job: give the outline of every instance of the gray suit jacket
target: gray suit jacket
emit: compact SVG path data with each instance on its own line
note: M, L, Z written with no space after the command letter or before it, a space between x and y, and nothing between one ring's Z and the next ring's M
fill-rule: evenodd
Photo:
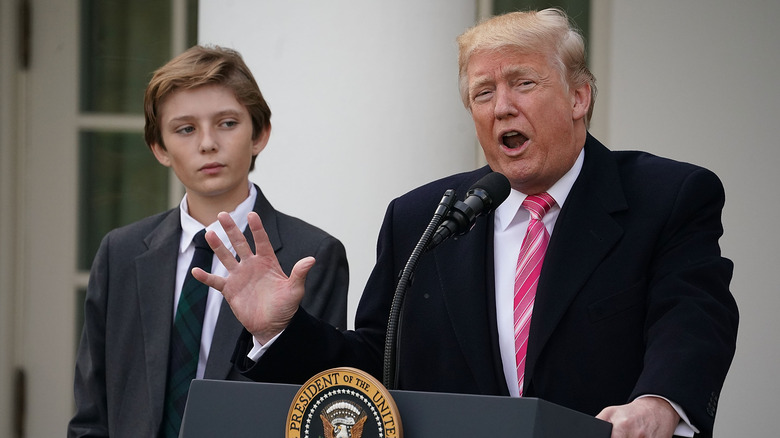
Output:
M110 232L104 237L92 266L85 304L85 321L77 357L75 383L76 412L68 427L68 437L152 437L158 434L162 418L173 306L173 295L178 249L181 231L179 209L176 208ZM348 272L345 250L341 242L323 231L298 219L275 211L259 189L254 209L260 216L283 270L289 274L294 264L303 257L314 256L317 262L308 276L303 306L318 317L342 328L346 327ZM231 358L242 327L223 300L213 339L204 378L238 380L244 379L233 366ZM245 233L253 244L247 229Z

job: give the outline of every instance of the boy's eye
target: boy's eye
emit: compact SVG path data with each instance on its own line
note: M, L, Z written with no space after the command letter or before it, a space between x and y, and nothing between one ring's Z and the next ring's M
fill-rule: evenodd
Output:
M181 128L180 128L176 131L177 133L188 134L193 132L194 131L194 127L190 126L186 126Z

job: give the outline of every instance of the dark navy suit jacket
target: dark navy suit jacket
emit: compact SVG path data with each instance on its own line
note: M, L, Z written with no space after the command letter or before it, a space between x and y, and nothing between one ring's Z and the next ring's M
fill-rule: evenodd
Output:
M717 400L735 350L738 315L736 304L729 290L733 264L721 256L719 243L724 192L719 179L709 170L639 152L611 152L589 135L585 145L584 165L557 219L542 269L530 332L524 393L592 415L608 406L624 404L643 394L657 394L679 403L704 436L711 436ZM479 218L469 234L447 241L421 257L406 298L399 336L397 389L500 395L508 395L498 347L493 279L493 216ZM334 366L354 366L369 371L381 380L384 340L389 310L398 275L420 238L445 190L453 187L462 198L469 187L490 170L485 168L432 182L391 202L379 235L377 263L365 289L357 314L354 333L329 329L302 310L256 365L238 355L246 375L256 380L301 383L317 372ZM246 333L237 347L240 353L252 346Z

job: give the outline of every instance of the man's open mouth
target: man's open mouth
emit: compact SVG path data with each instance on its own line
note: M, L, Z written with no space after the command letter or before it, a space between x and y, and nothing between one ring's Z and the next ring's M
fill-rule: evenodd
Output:
M507 148L514 149L519 148L529 139L522 134L516 131L510 131L502 136L502 142Z

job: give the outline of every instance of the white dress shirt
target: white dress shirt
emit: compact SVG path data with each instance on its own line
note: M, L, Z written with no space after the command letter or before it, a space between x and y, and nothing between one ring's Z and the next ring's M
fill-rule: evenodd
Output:
M511 396L519 397L515 359L514 330L514 283L518 256L530 219L530 213L520 206L528 195L512 189L509 196L496 210L494 216L494 264L497 322L498 326L499 344L505 377ZM584 151L581 151L572 168L546 192L554 198L556 203L541 220L551 236L555 223L563 205L582 167L584 160Z
M205 226L189 215L186 193L180 204L180 212L182 232L178 257L174 297L174 319L187 271L193 259L195 249L192 240L195 234L204 228L215 231L228 249L236 255L225 232L217 221ZM206 307L201 336L201 343L196 378L203 378L213 336L223 298L219 291L209 288ZM253 209L257 195L257 191L254 185L249 182L249 196L229 214L241 231L247 227L247 216ZM211 273L221 276L226 277L229 273L216 256L213 257Z

